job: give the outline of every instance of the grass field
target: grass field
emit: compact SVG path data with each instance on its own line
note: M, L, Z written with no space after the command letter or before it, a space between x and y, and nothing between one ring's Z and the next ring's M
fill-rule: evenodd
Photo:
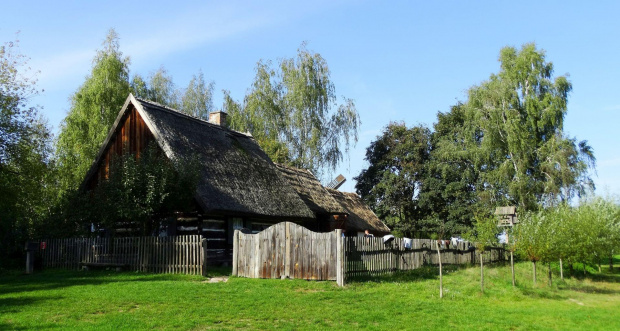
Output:
M509 266L493 266L485 269L485 294L479 292L479 269L475 267L457 269L449 267L444 279L445 298L439 300L437 269L426 268L371 280L352 281L344 288L338 288L334 282L316 282L297 280L269 280L230 278L228 282L210 283L197 276L147 274L140 273L46 271L31 275L7 272L0 275L0 329L177 329L349 329L387 329L514 330L575 330L620 330L620 273L609 273L606 267L601 274L593 273L584 278L579 271L575 277L560 283L557 273L552 286L547 286L546 267L539 266L538 286L532 286L531 263L518 263L517 268L517 288L511 286ZM217 269L211 271L211 276L219 276L227 270Z

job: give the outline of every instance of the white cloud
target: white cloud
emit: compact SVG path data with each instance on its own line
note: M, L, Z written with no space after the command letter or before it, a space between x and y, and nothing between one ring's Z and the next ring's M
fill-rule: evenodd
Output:
M89 71L88 69L94 56L94 49L85 50L85 49L69 51L46 58L32 61L31 67L40 69L40 74L38 77L40 86L47 91L51 91L63 88L66 82L72 80L78 76L82 76Z
M121 37L121 50L125 54L130 55L133 62L140 61L145 61L155 56L160 57L173 53L179 52L237 35L272 24L278 24L278 17L291 17L286 15L277 15L270 9L253 10L247 6L233 6L228 6L194 8L188 12L179 14L162 19L154 18L143 20L139 17L128 26L116 28ZM80 45L76 46L72 45L70 40L58 40L65 43L69 46L62 52L31 60L31 67L40 69L39 82L40 86L48 91L63 89L66 84L73 86L74 82L82 79L89 69L96 50L104 36L97 36L89 46Z
M136 59L152 56L154 54L161 56L190 49L202 45L221 40L272 24L277 21L271 13L264 11L260 11L249 13L238 11L231 7L219 7L192 11L191 13L182 15L155 28L151 25L144 26L136 30L125 48L126 52Z

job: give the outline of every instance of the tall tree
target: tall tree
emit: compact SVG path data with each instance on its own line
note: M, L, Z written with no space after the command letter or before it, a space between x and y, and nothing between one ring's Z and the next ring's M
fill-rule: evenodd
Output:
M356 191L383 220L395 230L408 236L416 237L439 231L420 222L428 213L420 208L419 197L425 175L425 165L428 161L430 150L430 130L422 125L409 128L403 123L390 123L379 137L367 148L365 159L369 164L368 168L363 170L356 178Z
M208 114L214 110L212 99L213 98L214 82L206 82L202 70L192 76L187 88L183 89L177 88L173 81L172 77L162 65L157 71L151 73L148 78L148 83L139 74L133 77L130 85L133 94L139 97L147 99L178 110L192 116L206 120L208 120Z
M197 75L193 75L189 83L182 96L181 100L182 104L181 109L186 113L192 116L208 120L209 113L213 111L214 108L212 100L214 88L214 82L205 83L203 72L201 70Z
M544 51L538 50L534 44L526 44L519 50L508 46L500 51L500 73L491 75L488 81L470 89L468 101L465 105L466 115L463 132L469 157L480 171L480 187L484 187L484 194L479 194L490 206L506 203L517 204L521 209L534 210L542 203L554 203L559 200L566 200L583 193L589 187L593 187L592 181L588 176L587 170L595 161L592 150L585 141L577 143L576 139L567 137L563 130L564 117L567 111L568 95L573 87L565 76L553 77L553 64L546 61Z
M89 168L124 102L131 91L128 72L129 58L123 56L119 48L119 38L116 32L111 29L93 61L93 67L91 73L71 98L71 107L68 114L61 124L61 128L57 143L57 156L62 179L61 185L65 189L75 189L81 182Z
M17 51L18 41L4 43L0 48L0 248L0 267L5 267L15 258L19 257L23 251L23 242L34 235L47 211L48 202L53 196L53 185L50 185L50 173L54 166L50 163L51 153L51 134L46 121L39 113L39 107L30 105L30 98L39 93L36 86L36 73L29 72L28 58Z
M449 112L437 114L438 119L434 126L434 131L431 136L431 148L428 160L425 165L426 170L422 183L419 201L421 209L428 212L424 217L428 227L433 228L432 232L444 232L449 235L458 235L467 232L470 228L476 214L482 215L485 211L478 208L476 195L478 190L477 185L479 171L467 156L466 150L461 139L463 126L465 121L465 111L462 103L452 107Z
M173 81L172 77L164 67L160 65L160 68L149 76L148 83L145 91L146 93L146 99L153 101L172 108L179 109L180 107L180 94Z
M255 80L242 105L229 98L224 110L229 112L232 127L238 130L251 132L270 155L277 159L283 159L292 165L310 170L320 177L327 172L334 170L348 152L351 143L357 142L357 136L360 120L353 100L345 98L344 103L338 104L334 85L331 81L329 69L325 60L320 54L308 51L303 43L295 58L281 60L277 69L271 69L271 62L260 61L257 66Z

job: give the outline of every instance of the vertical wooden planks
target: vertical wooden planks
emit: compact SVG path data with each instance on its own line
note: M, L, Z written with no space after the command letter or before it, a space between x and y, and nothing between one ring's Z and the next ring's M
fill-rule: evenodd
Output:
M344 286L345 282L344 277L344 266L345 264L343 250L343 243L342 230L337 228L336 233L336 281L339 286Z
M285 237L284 272L284 276L288 278L291 278L292 273L291 268L291 262L293 258L292 251L292 246L291 248L292 242L291 231L290 227L291 223L289 222L285 222Z
M238 276L239 260L238 262L239 256L239 230L235 228L233 236L233 257L232 266L233 264L232 271L232 275L234 276Z

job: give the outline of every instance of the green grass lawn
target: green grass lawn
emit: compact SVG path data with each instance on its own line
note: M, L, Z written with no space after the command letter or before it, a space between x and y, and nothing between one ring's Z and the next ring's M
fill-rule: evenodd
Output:
M89 272L45 271L30 275L6 272L0 276L0 329L177 329L327 329L393 329L495 330L580 329L620 330L620 273L610 273L605 266L602 274L590 274L584 278L581 272L561 283L556 270L553 286L547 286L546 267L539 266L538 285L532 286L531 263L518 263L517 268L517 288L511 286L509 266L492 266L485 269L485 294L479 292L479 268L473 267L456 269L450 267L444 278L444 299L438 299L437 269L427 268L377 279L351 281L345 288L338 288L334 282L317 282L297 280L270 280L231 278L225 283L207 283L203 277L194 276L94 271ZM227 270L215 269L211 274L217 276Z

